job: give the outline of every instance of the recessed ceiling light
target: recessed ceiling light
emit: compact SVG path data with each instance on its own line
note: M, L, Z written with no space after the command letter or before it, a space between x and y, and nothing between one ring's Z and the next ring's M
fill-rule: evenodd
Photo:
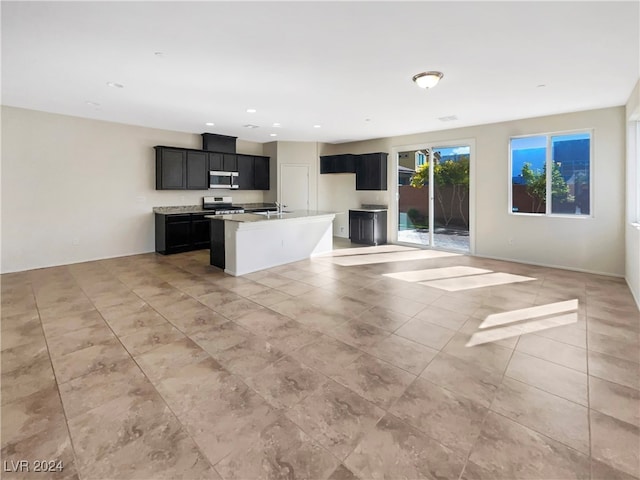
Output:
M321 128L321 125L317 124L312 126L314 127L312 128Z
M281 124L279 123L273 123L272 126L276 128L282 127L281 126Z
M259 128L259 126L252 124L246 124L242 126L245 128L254 129L256 128Z
M413 76L412 80L421 88L429 89L435 87L438 83L443 77L443 73L436 71L429 71L425 72L419 73Z
M457 116L453 115L449 116L438 117L439 120L444 122L453 121L458 119Z
M249 108L245 111L248 113L256 113L257 111L258 110L251 108Z
M95 107L95 108L100 107L101 104L96 102L88 101L86 101L86 104L90 106Z
M535 88L543 88L547 86L544 84L540 84Z
M118 88L120 89L124 87L123 85L118 83L112 82L107 82L107 85L110 87L114 88Z
M216 125L212 122L206 122L205 125L209 126L213 126Z
M275 133L271 133L270 135L271 137L275 137L278 135Z
M161 58L165 56L165 53L163 52L157 51L159 52L154 52L154 54L156 57L160 57Z
M366 122L371 122L371 119L370 118L366 118L365 121Z

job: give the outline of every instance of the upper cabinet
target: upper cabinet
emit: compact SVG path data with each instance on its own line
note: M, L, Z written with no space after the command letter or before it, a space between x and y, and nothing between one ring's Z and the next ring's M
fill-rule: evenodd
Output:
M187 151L186 156L186 188L196 190L206 190L209 186L208 175L209 167L208 154L205 152Z
M387 190L387 160L388 154L382 152L357 155L347 154L324 156L320 157L320 174L337 173L356 173L356 190Z
M237 154L238 180L239 190L269 190L270 186L269 175L269 157L256 156Z
M269 157L219 152L212 152L199 150L160 146L156 146L156 190L167 189L182 190L186 189L199 190L207 190L209 186L209 171L228 171L239 172L238 183L240 190L269 190L270 186L269 175Z
M349 154L342 154L340 155L320 156L320 174L337 173L355 173L355 155Z
M186 181L187 177L186 160L186 150L163 147L155 147L156 153L156 189L187 189Z
M387 158L388 154L383 152L359 155L356 164L356 190L387 190Z

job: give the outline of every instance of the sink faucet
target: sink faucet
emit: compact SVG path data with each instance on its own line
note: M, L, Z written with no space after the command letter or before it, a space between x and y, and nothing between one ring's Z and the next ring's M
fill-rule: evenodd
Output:
M277 208L278 213L281 214L283 213L283 208L286 208L287 206L280 203L276 201L275 204Z

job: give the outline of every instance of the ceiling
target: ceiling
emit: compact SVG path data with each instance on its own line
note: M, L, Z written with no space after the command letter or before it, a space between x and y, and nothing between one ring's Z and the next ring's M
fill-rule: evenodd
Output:
M315 141L335 143L437 130L625 104L640 74L639 2L142 2L2 2L2 104L69 115L193 133L213 132L252 141ZM439 70L445 74L438 87L424 91L411 82L412 75L427 70ZM121 84L123 88L108 86L108 82ZM253 129L242 127L249 123L260 127ZM458 118L443 122L442 116Z

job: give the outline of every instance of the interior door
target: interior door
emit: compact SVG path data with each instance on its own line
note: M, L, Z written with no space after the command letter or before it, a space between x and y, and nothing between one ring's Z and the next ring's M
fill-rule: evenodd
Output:
M282 205L285 205L287 210L309 210L309 166L305 165L286 164L281 166L281 176L280 180L281 190L280 201Z

